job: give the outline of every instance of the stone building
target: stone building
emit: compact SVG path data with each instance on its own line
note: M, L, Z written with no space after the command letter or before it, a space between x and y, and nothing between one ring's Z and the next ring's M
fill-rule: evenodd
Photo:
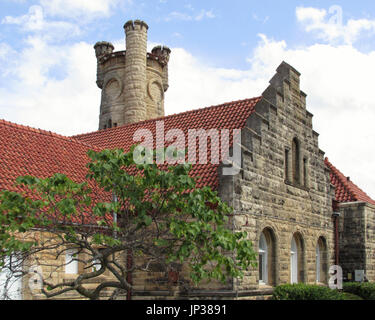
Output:
M127 22L124 27L126 36L126 51L113 52L114 48L110 42L99 42L94 45L97 61L97 85L102 91L98 131L71 137L64 137L48 132L10 123L4 120L0 122L0 143L4 151L0 154L0 187L10 189L15 177L26 174L48 176L55 172L63 173L78 181L84 178L87 149L123 148L126 152L134 142L134 133L140 128L150 130L155 138L157 130L162 130L165 138L172 129L179 129L187 138L191 130L239 130L241 139L230 139L229 145L232 153L238 147L241 156L239 163L233 162L232 168L237 166L234 174L228 175L223 173L228 166L221 157L218 163L212 162L214 152L221 148L210 139L207 163L193 165L192 175L197 177L198 187L209 186L234 208L234 225L237 230L246 230L258 253L258 268L247 271L243 280L233 279L226 284L211 284L189 293L180 293L184 297L217 298L249 298L259 294L268 294L271 287L285 283L328 283L330 266L337 265L342 266L344 279L354 280L362 271L370 281L375 281L375 202L347 177L331 164L319 147L318 140L319 135L313 128L312 121L313 115L306 109L306 95L300 88L300 73L285 62L281 63L266 89L257 97L222 104L164 117L164 94L168 88L168 61L171 50L164 46L155 47L151 53L147 53L147 23L138 20ZM134 283L133 298L165 297L178 294L178 284L174 288L174 293L159 283L168 282L168 275L138 274L131 275ZM183 277L185 270L181 270L179 277Z

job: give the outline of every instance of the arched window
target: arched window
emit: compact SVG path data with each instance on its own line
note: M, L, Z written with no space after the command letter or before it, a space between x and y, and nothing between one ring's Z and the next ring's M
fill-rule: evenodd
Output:
M324 237L320 237L318 240L316 247L316 282L319 283L327 283L327 266L328 268L327 259L328 261L326 242Z
M320 282L321 274L321 255L320 248L319 244L317 244L316 249L316 282Z
M259 277L259 284L276 285L276 245L275 236L273 230L269 228L265 228L260 235L259 242L259 261L258 265Z
M266 240L263 232L262 232L260 237L259 246L259 283L262 284L267 284L268 282L268 248Z
M300 183L300 146L298 141L297 138L294 138L292 142L292 182L295 184L299 185Z
M295 237L292 238L291 247L291 283L297 283L298 281L298 251L296 241L295 242Z
M298 233L295 233L292 238L291 244L290 269L290 279L291 283L295 283L304 282L304 249L302 236Z

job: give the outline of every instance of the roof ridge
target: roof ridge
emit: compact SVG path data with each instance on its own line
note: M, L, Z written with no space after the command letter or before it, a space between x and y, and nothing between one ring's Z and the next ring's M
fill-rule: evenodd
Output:
M335 175L340 181L347 189L348 192L358 201L360 200L356 191L352 190L353 186L358 189L358 191L362 192L364 196L368 197L367 198L375 203L375 200L374 200L364 191L357 185L352 181L347 179L347 178L349 178L344 174L331 163L328 159L328 157L326 157L324 161L327 163L331 170L332 171L337 171L332 173L336 174ZM341 178L343 177L346 178L346 179Z
M131 123L120 126L89 132L71 136L74 137L82 137L96 133L105 131L116 130L120 128L123 128L128 126L144 124L146 123L153 122L163 119L171 118L179 116L186 114L189 114L197 112L204 110L216 108L223 107L227 105L229 106L234 104L243 102L248 101L255 100L263 98L262 96L258 96L258 97L249 98L231 101L217 105L213 105L201 108L195 109L190 110L179 113L176 113L161 117L145 120L133 123Z
M61 135L51 131L38 128L36 128L25 125L18 124L4 119L0 119L0 125L3 124L7 126L23 130L29 132L31 132L49 136L55 138L72 142L82 145L100 150L100 148L94 145L91 145L87 143L80 140L74 138L74 136L67 136Z

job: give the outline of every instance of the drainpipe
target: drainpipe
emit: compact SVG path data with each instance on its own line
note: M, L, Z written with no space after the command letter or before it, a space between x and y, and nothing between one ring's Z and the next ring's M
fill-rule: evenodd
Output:
M337 211L337 203L335 202L333 202L333 208L334 210L332 216L334 220L334 225L335 243L335 265L339 265L339 233L338 228L339 230L338 224L339 222L340 212Z
M133 261L132 260L132 250L128 250L127 255L127 269L130 269L132 266ZM130 284L132 284L132 272L128 272L127 275L127 282ZM127 300L131 300L132 296L132 292L133 291L129 290L127 292Z
M132 253L130 249L127 253L127 269L131 268L132 266ZM131 284L132 280L132 276L131 272L128 272L127 275L127 282ZM112 197L112 201L114 202L118 202L118 200L116 195L113 191ZM113 212L113 222L116 223L117 223L117 213L115 212ZM127 293L127 300L131 300L131 290L128 290ZM118 232L114 231L113 235L116 240L117 237L117 233Z

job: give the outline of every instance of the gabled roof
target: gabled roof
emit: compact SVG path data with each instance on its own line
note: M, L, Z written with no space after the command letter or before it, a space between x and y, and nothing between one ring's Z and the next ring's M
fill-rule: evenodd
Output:
M254 98L230 102L215 106L208 107L154 119L126 125L120 127L112 128L75 136L73 138L89 144L94 145L102 149L121 148L126 152L129 151L131 146L135 144L133 136L137 129L148 129L153 135L155 142L156 132L156 123L161 120L164 125L164 131L165 133L172 129L178 129L183 131L185 137L185 148L188 148L188 130L197 129L215 129L219 130L224 129L242 129L247 119L255 109L255 105L261 100L261 97ZM209 160L207 164L197 164L193 166L191 173L197 179L197 187L201 187L207 185L214 189L218 188L218 165L211 164ZM208 160L210 156L210 140L207 147ZM171 143L165 143L165 148ZM219 147L215 145L212 150L217 147Z
M66 175L76 182L83 182L87 173L86 165L89 160L87 153L89 149L98 151L103 149L120 148L127 152L134 143L133 136L137 129L149 129L155 140L156 122L163 121L165 133L171 129L180 129L188 138L188 130L195 129L227 129L231 130L243 128L247 119L255 110L255 106L262 98L256 97L190 111L159 118L71 137L67 137L46 131L16 124L0 119L0 190L5 189L16 191L22 191L13 185L16 178L23 175L32 175L42 178L50 176L58 172ZM364 201L375 205L375 201L371 198L330 163L326 157L325 164L330 171L331 183L336 187L335 194L337 202ZM197 178L197 187L208 186L217 190L219 182L218 164L195 164L190 174ZM100 193L101 200L109 200L107 194ZM210 158L211 141L208 140L208 155ZM213 145L212 151L219 146ZM187 147L187 138L185 142Z
M350 202L361 201L370 203L375 205L375 201L372 199L362 190L347 177L342 173L334 166L333 166L326 157L324 161L326 166L330 169L330 178L331 182L335 187L335 195L336 201L341 202Z

